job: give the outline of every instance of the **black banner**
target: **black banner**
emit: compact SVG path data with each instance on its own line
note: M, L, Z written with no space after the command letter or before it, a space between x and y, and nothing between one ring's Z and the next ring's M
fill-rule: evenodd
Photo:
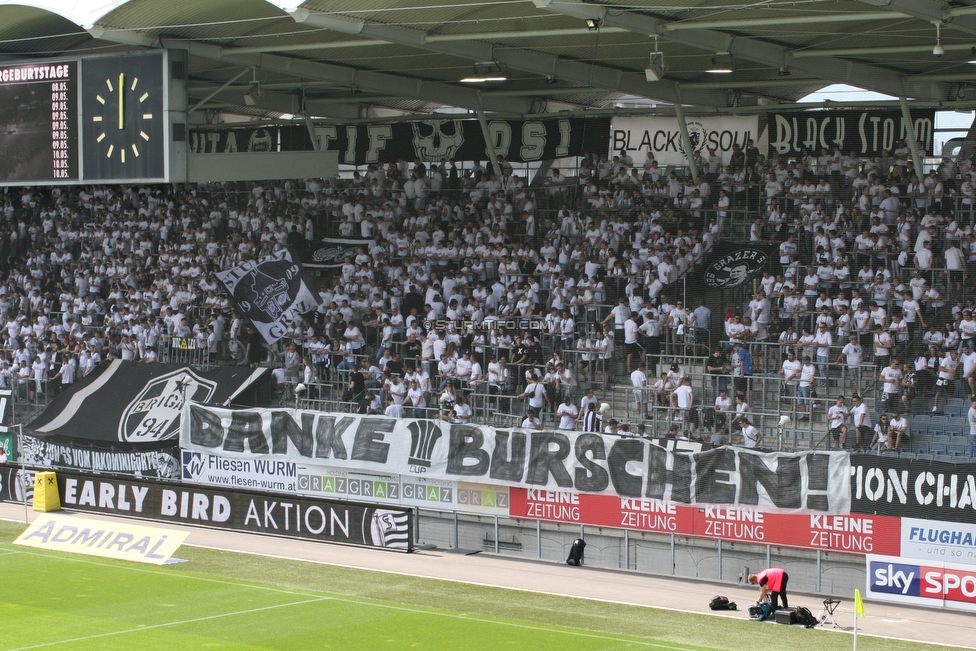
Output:
M308 247L309 252L307 256L308 266L319 268L340 268L344 263L346 257L355 258L360 247L367 248L371 244L371 240L335 238L326 238L321 239L319 248Z
M105 472L136 477L178 480L180 476L179 448L173 440L166 447L158 449L131 449L136 446L121 446L122 448L97 449L83 442L77 443L70 441L61 443L40 438L25 433L23 437L24 442L23 457L24 462L29 465L59 470L64 469L84 471Z
M976 463L957 464L940 462L910 461L906 459L857 454L851 456L851 513L886 515L949 522L976 522Z
M836 145L846 157L853 150L858 157L879 156L883 150L893 151L898 140L905 140L907 146L912 132L904 121L900 110L875 109L866 111L846 110L819 110L772 113L767 115L769 154L777 153L781 156L799 155L804 148L817 156L824 147L831 153ZM930 154L933 150L934 109L911 110L913 126L923 149Z
M6 464L0 464L0 502L23 502L25 489L26 490L28 500L33 500L34 471L30 470L24 470L17 466Z
M178 438L183 407L186 400L225 404L233 397L243 398L245 392L269 377L269 370L226 366L200 372L192 367L164 364L136 364L116 360L99 367L52 401L42 414L32 422L28 430L38 439L67 446L108 450L147 450L172 448Z
M690 286L703 291L716 290L728 290L743 284L767 270L774 275L781 273L782 268L779 263L778 244L738 243L728 240L723 240L716 243L702 264L696 266L689 280Z
M266 534L324 542L331 542L408 551L412 550L413 528L410 509L300 497L288 497L249 491L223 490L197 486L190 487L168 482L143 482L121 478L60 471L57 475L62 505L69 509L138 517L160 522L213 527L241 532Z
M338 151L340 164L359 165L419 159L429 162L454 159L461 161L484 161L491 157L478 120L433 119L406 123L319 126L314 128L321 150ZM534 120L488 120L488 129L496 152L511 162L527 162L576 156L592 152L607 152L610 140L610 118L550 118ZM303 125L285 125L265 128L238 128L215 130L196 129L190 131L190 153L230 153L256 151L315 151L308 129Z
M302 150L302 146L294 146L292 139L288 139L289 147L282 147L281 136L282 128L275 126L254 128L244 127L222 130L210 130L194 129L190 131L188 144L189 152L193 154L202 153L258 153L295 150Z

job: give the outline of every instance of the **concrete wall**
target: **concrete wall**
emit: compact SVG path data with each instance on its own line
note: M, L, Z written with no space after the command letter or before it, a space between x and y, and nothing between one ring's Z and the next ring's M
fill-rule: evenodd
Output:
M590 566L736 583L743 581L745 571L756 572L768 566L782 566L790 573L790 588L796 591L849 596L855 588L863 589L865 582L865 562L863 556L735 542L724 542L604 528L510 519L486 516L420 511L417 544L494 553L497 525L498 553L528 559L564 562L574 539L582 536L587 542L583 563Z

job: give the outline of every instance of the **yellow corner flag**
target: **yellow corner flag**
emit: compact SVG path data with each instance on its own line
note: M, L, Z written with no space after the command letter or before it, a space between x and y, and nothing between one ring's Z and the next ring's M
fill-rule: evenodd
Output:
M854 608L855 614L862 617L866 617L863 601L859 590L855 588L854 601Z

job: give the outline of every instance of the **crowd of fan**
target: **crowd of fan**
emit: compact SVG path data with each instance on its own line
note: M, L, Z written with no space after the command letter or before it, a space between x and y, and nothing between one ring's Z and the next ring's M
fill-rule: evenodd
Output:
M348 381L348 399L370 399L364 409L418 415L434 410L462 423L473 418L462 389L482 387L485 392L529 400L528 428L546 407L555 410L561 427L601 428L591 391L576 404L588 384L613 382L611 359L621 359L644 404L657 399L684 410L696 401L687 383L671 370L656 378L662 343L682 342L697 328L710 328L710 309L686 304L676 282L692 270L736 221L751 220L749 241L778 245L782 275L764 274L749 306L727 306L725 340L713 367L739 376L751 374L750 344L776 340L816 365L812 378L805 364L783 379L788 391L825 380L834 342L851 342L839 353L855 375L859 360L897 358L918 331L934 347L908 370L941 375L950 350L966 351L976 333L972 300L941 317L949 293L959 294L967 266L976 262L976 238L972 231L972 159L964 153L918 180L904 142L878 159L825 151L793 159L765 158L752 143L735 148L726 166L713 150L698 159L699 181L664 172L652 156L638 168L627 153L585 156L574 179L555 169L531 188L502 157L490 168L450 161L376 164L351 179L175 186L110 186L10 189L0 199L0 268L6 272L0 290L0 385L19 384L26 393L56 392L110 358L152 363L165 337L195 337L212 358L256 365L269 358L259 334L234 310L214 273L286 248L307 253L325 235L362 239L362 247L322 281L319 309L291 325L284 345L270 351L282 382ZM972 385L976 359L970 347L962 371ZM941 285L931 271L942 266L949 271Z

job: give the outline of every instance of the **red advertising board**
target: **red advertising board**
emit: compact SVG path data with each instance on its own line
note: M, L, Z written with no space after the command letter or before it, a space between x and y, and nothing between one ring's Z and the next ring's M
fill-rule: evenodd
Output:
M898 555L900 551L900 518L888 516L778 513L740 507L710 506L688 506L655 499L627 499L605 495L579 494L575 492L512 488L510 492L510 517L681 535L741 542L766 544L860 554Z

